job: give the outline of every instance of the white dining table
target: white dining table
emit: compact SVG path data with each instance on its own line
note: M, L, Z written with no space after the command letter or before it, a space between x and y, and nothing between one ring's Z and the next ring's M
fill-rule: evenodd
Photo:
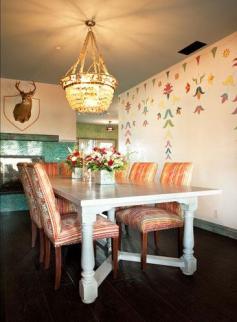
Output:
M118 207L150 204L175 201L181 204L184 214L183 255L179 258L168 257L152 255L147 255L147 263L178 267L186 275L191 275L197 270L197 261L193 254L194 243L193 224L194 212L196 211L198 203L198 197L213 195L221 193L221 190L188 186L175 186L161 185L160 183L144 184L133 184L129 182L111 185L101 185L92 183L88 183L75 179L67 178L54 177L50 178L55 194L56 194L72 202L76 207L82 226L82 240L81 269L82 267L81 279L79 283L79 291L82 301L89 304L95 301L98 295L98 287L112 270L111 254L95 271L95 262L93 246L93 225L96 220L96 215L108 210L108 216L113 222L115 219L115 208ZM133 261L140 262L140 254L121 251L120 250L118 260Z

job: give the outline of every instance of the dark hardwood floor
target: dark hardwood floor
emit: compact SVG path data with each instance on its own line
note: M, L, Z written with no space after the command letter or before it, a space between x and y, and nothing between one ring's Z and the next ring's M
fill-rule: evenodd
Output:
M115 281L110 274L99 289L99 296L95 303L88 305L82 303L78 294L78 282L80 275L80 246L74 245L63 250L64 266L61 289L55 292L53 287L54 275L54 266L53 259L49 270L45 271L38 263L38 247L31 249L30 221L27 213L20 213L0 217L1 254L0 258L1 270L1 321L14 322L22 321L27 322L51 322L56 321L79 322L106 321L110 322L171 321L194 321L198 322L237 321L237 241L195 228L195 255L198 260L198 271L192 276L184 276L178 268L151 265L147 265L146 273L141 271L139 263L123 262L119 263L119 276ZM160 234L160 242L159 255L177 256L176 231L165 231ZM130 230L129 235L123 237L123 248L128 250L139 251L139 234ZM98 262L104 258L103 251L97 247ZM149 252L154 253L152 237L149 241Z

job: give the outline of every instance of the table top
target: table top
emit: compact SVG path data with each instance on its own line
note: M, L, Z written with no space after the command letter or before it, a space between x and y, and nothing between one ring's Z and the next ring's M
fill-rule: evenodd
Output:
M178 199L212 195L221 193L220 189L205 188L189 186L179 186L163 185L157 182L149 184L145 184L126 182L112 185L89 183L75 179L59 177L51 177L50 180L52 184L54 192L58 195L67 199L77 205L82 207L84 206L105 205L109 203L115 207L119 206L144 204L167 201L174 201Z

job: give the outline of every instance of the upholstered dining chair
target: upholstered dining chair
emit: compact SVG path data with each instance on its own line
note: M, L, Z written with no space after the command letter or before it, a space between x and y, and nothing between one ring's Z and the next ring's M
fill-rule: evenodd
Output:
M125 169L121 170L116 170L115 173L115 179L116 183L124 183L128 181L128 180L131 166L132 165L128 164Z
M157 175L158 164L153 162L135 162L130 166L130 170L128 175L127 175L129 182L131 182L135 184L138 183L150 183L154 181L155 179L156 173ZM122 227L122 225L119 221L119 232L120 230L119 237L119 247L121 247ZM116 209L116 214L118 213L117 212L123 209L130 209L135 206L131 206L133 207L120 207ZM128 233L128 224L127 226L124 222L127 235ZM119 183L123 181L118 181Z
M39 262L43 264L45 251L44 232L42 225L40 216L39 209L36 202L33 188L31 179L29 174L27 170L27 163L18 163L17 165L19 172L19 176L23 186L24 191L26 196L29 209L29 212L31 220L31 241L32 247L35 247L37 236L39 230L40 251ZM75 214L75 207L65 199L56 197L56 202L58 210L61 215L65 216L74 212ZM54 173L56 175L55 167L56 163L49 165L50 173ZM42 165L45 167L45 164Z
M48 176L43 166L39 163L27 164L27 170L31 176L33 187L36 197L37 204L39 208L44 231L46 238L45 254L46 268L49 264L50 248L51 242L55 249L55 262L56 266L55 273L55 290L60 287L61 275L61 246L80 243L82 239L81 226L77 214L75 214L64 216L60 216L56 204L55 196ZM116 224L106 219L102 215L97 215L97 220L94 226L93 237L94 240L106 238L112 238L113 270L113 276L116 278L118 266L118 241L119 229Z
M59 165L59 174L64 177L71 177L72 175L72 171L68 164L64 163L66 162L61 162Z
M43 165L46 171L49 176L58 176L59 174L59 163L55 162L42 162Z
M146 266L147 248L147 236L149 232L154 232L155 241L157 247L157 237L156 232L160 230L170 229L183 227L183 223L182 210L179 204L175 202L170 202L168 203L156 204L155 207L143 206L138 206L116 211L116 219L119 224L123 223L134 229L140 230L141 236L141 266L144 271ZM160 180L161 184L181 186L189 185L192 177L193 163L185 162L180 163L177 162L173 163L165 163L162 172Z
M18 163L17 165L19 172L19 176L23 186L24 191L27 201L29 209L30 219L31 217L32 237L31 235L32 241L32 247L35 247L37 235L37 231L39 228L40 242L40 260L39 258L40 263L42 263L44 259L44 234L42 226L40 214L37 205L34 195L34 193L30 178L29 177L26 169L27 163Z
M129 181L133 183L150 183L154 181L155 177L157 172L158 164L153 162L134 162L132 166L129 175Z
M45 169L48 176L52 176L52 177L61 175L65 176L67 174L68 177L69 173L67 172L66 174L66 167L64 167L61 163L53 162L44 162L42 163ZM75 206L70 202L62 197L56 196L56 201L58 209L61 215L68 214L68 213L75 212ZM63 174L62 172L63 170Z

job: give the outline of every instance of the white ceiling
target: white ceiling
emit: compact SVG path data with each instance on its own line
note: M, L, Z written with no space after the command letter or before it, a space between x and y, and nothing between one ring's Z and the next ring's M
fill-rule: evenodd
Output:
M104 57L108 70L119 80L119 86L116 92L117 94L133 86L183 59L183 55L176 52L196 40L202 41L210 44L237 30L237 0L120 0L52 0L48 1L36 0L1 0L1 76L14 79L31 80L48 83L59 83L60 79L77 58L88 29L84 24L85 20L94 17L97 23L94 29L99 47ZM79 115L78 119L82 122L106 122L110 119L115 121L117 117L117 110L111 107L109 115L93 117Z

